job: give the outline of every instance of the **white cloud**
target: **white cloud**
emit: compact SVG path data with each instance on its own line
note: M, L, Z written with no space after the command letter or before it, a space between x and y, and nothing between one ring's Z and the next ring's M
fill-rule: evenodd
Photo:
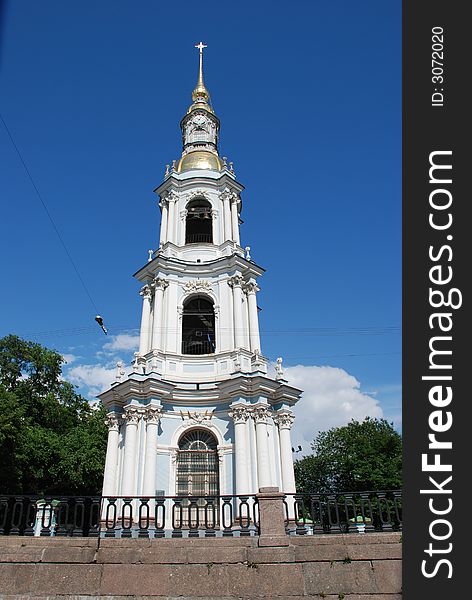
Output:
M310 454L311 450L310 444L318 432L331 428L347 424L351 419L362 420L367 416L376 417L383 417L383 412L378 400L360 390L360 383L351 375L342 369L328 366L297 366L284 368L284 375L289 384L304 391L302 398L294 408L295 420L292 432L292 442L294 446L302 445L303 454Z
M116 367L110 368L99 365L78 365L67 371L67 379L81 388L89 397L93 397L108 388L115 379Z
M135 334L119 334L115 336L111 336L111 340L103 345L103 349L107 351L113 352L118 351L129 351L137 349L139 345L139 335Z

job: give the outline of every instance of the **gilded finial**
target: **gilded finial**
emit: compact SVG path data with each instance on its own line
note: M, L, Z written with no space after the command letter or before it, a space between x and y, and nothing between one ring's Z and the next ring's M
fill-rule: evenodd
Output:
M206 103L209 99L209 94L205 87L203 77L203 49L208 46L200 42L194 47L199 49L199 72L197 84L195 88L192 93L192 98L194 102L201 97Z

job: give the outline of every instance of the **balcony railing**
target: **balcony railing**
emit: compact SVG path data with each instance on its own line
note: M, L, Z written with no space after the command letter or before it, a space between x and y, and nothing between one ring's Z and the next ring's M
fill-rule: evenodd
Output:
M337 494L300 494L286 495L284 501L285 520L287 533L294 535L306 535L346 533L362 533L392 531L400 531L402 527L402 498L401 491L378 491L376 492L360 492L356 493L348 492Z
M186 244L197 243L212 243L212 234L210 233L188 233L186 236Z
M198 340L194 341L182 341L182 354L191 355L195 355L210 354L215 352L215 345L213 342L206 340Z

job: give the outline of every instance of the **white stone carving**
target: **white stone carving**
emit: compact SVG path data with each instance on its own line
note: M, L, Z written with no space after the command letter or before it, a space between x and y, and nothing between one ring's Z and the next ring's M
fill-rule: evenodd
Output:
M125 375L124 364L121 360L116 363L116 368L115 381L117 382L121 382L122 377Z
M204 410L206 411L185 411L187 412L180 411L181 418L184 422L184 426L200 425L212 426L211 420L213 415L213 411Z
M187 281L183 286L186 293L190 293L200 291L212 292L212 285L210 281L206 280L193 280L191 281Z
M283 359L280 357L278 358L277 358L275 367L276 375L276 380L284 379L283 378L284 373L283 369L282 364Z

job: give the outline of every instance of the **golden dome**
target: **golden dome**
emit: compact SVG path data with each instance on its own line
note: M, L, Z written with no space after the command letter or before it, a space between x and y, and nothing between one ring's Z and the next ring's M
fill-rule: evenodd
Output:
M176 165L175 170L178 173L195 169L200 170L206 170L221 171L223 166L222 160L215 154L211 152L202 150L190 152L181 158Z

